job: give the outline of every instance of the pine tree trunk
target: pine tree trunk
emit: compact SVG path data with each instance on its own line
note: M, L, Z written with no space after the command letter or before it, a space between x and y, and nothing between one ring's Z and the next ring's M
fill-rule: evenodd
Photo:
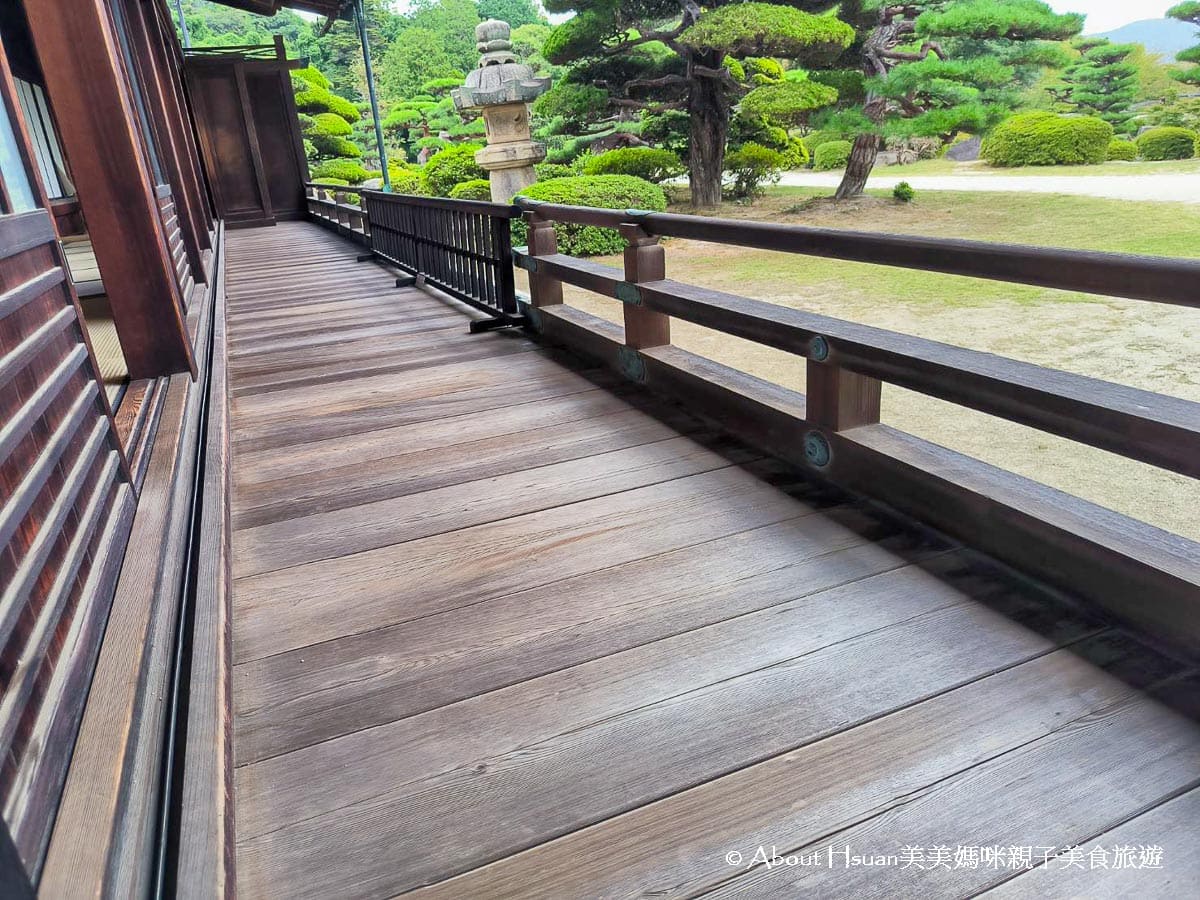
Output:
M718 207L721 199L721 183L729 116L722 85L713 78L694 78L689 97L690 131L690 183L692 205L699 208Z
M845 169L843 178L835 194L835 200L850 199L861 195L877 159L880 146L880 139L878 135L870 134L861 134L856 137Z

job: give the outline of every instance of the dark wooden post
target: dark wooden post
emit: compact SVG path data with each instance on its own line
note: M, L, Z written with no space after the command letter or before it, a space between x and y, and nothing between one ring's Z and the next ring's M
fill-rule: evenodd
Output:
M832 451L826 432L843 431L863 425L878 423L880 419L882 383L878 379L852 372L837 366L836 349L823 336L815 336L809 343L806 394L806 422L815 429L806 435L804 446L805 457L809 463L820 468L827 466L832 460Z
M183 313L183 303L168 248L139 119L125 76L120 45L103 0L35 0L26 5L29 22L68 155L131 377L137 379L184 371L196 371Z
M525 212L525 218L527 225L527 243L530 256L548 256L557 254L557 244L553 221L544 218L535 211ZM534 271L529 274L531 302L533 307L542 307L563 304L562 282L544 274Z
M665 251L657 237L646 233L639 225L624 222L618 229L627 242L624 254L624 272L625 280L632 283L658 281L665 278ZM628 347L639 349L670 344L670 319L668 315L626 302L624 306L625 342Z

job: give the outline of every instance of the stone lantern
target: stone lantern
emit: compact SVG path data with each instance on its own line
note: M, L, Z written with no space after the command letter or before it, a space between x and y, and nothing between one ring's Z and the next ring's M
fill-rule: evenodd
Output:
M475 32L481 59L476 69L469 73L463 86L451 92L455 105L460 110L480 109L484 118L487 146L475 153L476 162L489 173L492 201L508 204L515 193L537 181L533 166L545 158L545 147L531 140L528 104L550 88L550 78L536 78L530 66L518 62L512 51L509 24L489 19L477 26Z

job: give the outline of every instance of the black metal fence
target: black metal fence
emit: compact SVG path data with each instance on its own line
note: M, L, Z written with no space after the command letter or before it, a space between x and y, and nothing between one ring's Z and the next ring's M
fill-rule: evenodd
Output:
M408 272L423 278L426 283L460 300L505 319L516 316L517 310L511 241L510 220L521 214L519 209L505 204L393 194L376 191L363 191L372 253Z

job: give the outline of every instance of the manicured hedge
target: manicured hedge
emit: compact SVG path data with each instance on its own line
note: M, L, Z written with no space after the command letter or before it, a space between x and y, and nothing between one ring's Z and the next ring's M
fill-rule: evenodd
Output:
M635 209L662 211L666 209L666 196L659 186L640 178L623 175L602 175L560 178L534 184L518 193L532 199L561 204L611 209ZM626 245L617 230L567 223L556 223L555 228L559 252L577 256L606 255L620 252ZM525 244L526 234L524 221L513 220L513 240L515 244Z
M1138 148L1135 142L1121 139L1113 139L1109 144L1107 152L1107 160L1132 161L1137 159L1138 155Z
M682 174L685 170L683 163L675 154L667 150L649 147L629 147L616 149L588 157L583 164L583 175L629 175L645 179L656 184Z
M726 194L730 199L743 200L758 197L764 192L766 184L777 182L782 171L788 168L788 160L784 154L772 148L766 147L749 141L738 148L727 153L724 160L724 172L731 176L731 180L725 187Z
M344 180L347 184L354 185L360 184L369 177L369 172L359 163L355 160L347 159L329 159L318 164L311 170L311 176L313 180L329 178Z
M486 179L473 179L456 185L449 192L449 197L454 199L491 201L490 181Z
M487 173L475 162L474 155L480 147L474 144L459 144L448 147L431 157L425 165L425 179L432 193L436 196L449 196L450 191L458 184L468 181L487 178Z
M830 170L844 168L848 161L852 148L851 142L843 140L825 142L817 146L813 155L814 168L818 170Z
M1113 138L1113 127L1101 119L1085 116L1069 117L1043 111L1036 111L1013 116L998 125L983 142L981 154L990 164L1003 167L1101 163L1106 160L1109 145Z
M547 181L555 178L570 177L580 174L571 165L548 162L539 163L534 166L536 176L539 181Z
M1137 137L1137 143L1141 156L1147 160L1166 160L1189 159L1196 155L1197 133L1187 128L1171 126L1164 126L1147 130Z

